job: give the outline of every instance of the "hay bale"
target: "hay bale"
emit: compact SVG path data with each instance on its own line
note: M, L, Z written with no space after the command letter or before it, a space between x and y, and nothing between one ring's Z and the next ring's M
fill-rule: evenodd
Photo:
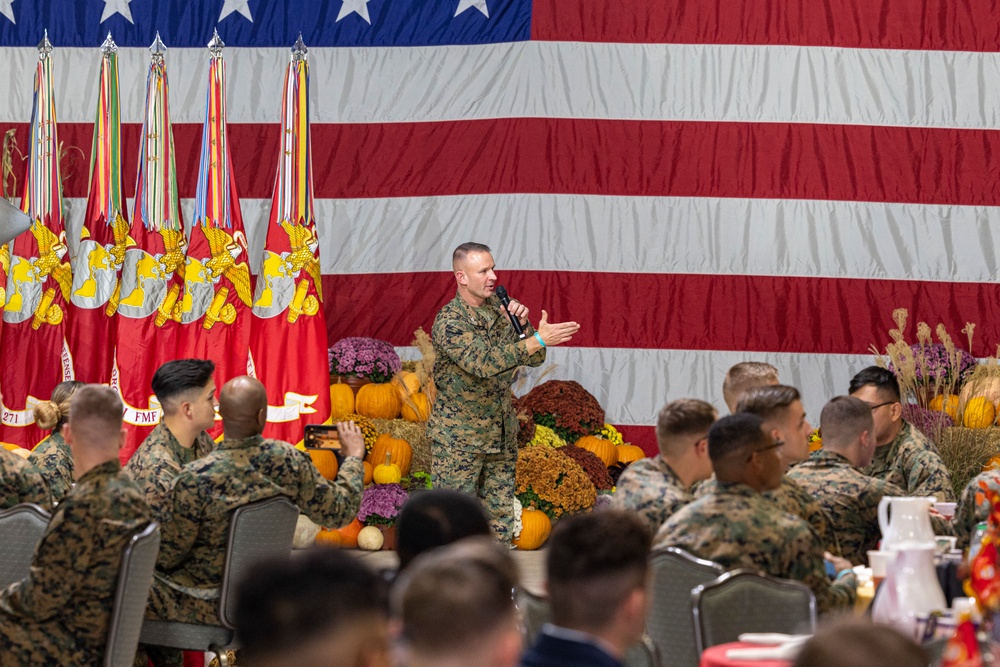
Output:
M413 454L410 472L423 472L430 473L432 460L431 453L430 441L426 434L426 422L412 422L401 419L371 419L376 429L381 433L387 433L392 437L406 440L412 446Z

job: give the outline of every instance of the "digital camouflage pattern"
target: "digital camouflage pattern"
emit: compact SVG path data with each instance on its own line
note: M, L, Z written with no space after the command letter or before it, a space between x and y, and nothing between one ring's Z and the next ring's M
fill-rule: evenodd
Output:
M5 509L21 503L34 503L47 510L51 509L52 504L48 487L41 472L27 460L16 454L0 446L0 509Z
M616 484L616 491L611 497L611 504L613 508L635 511L646 523L653 534L678 510L695 499L692 489L685 486L660 454L653 457L641 459L631 464L623 471Z
M319 525L341 528L357 516L363 488L363 465L361 459L350 456L341 467L335 480L329 481L322 477L307 454L282 441L265 439L259 435L239 440L223 440L212 453L185 466L174 482L169 519L163 523L161 545L146 617L193 623L217 623L219 596L230 518L236 508L256 501L286 495L306 515Z
M76 485L57 507L35 552L29 577L8 586L0 595L0 665L102 665L107 632L122 554L131 536L150 523L152 514L141 494L131 481L122 474L119 462L115 459L95 467L82 476Z
M955 500L950 475L939 454L935 445L920 431L904 420L901 430L890 444L877 447L871 465L862 470L865 474L888 481L904 489L906 496L934 496L938 502L950 502Z
M49 436L36 445L28 459L41 473L47 484L54 503L58 503L69 491L74 483L73 472L73 461L71 449L59 432L53 431Z
M849 608L855 600L855 580L850 576L832 584L826 573L822 546L814 530L803 520L794 514L782 511L770 500L748 486L741 484L715 482L715 490L680 509L660 528L654 540L654 548L679 547L698 557L719 563L727 570L745 568L763 571L771 576L802 581L814 592L819 610L823 612L839 608Z
M162 421L145 439L126 464L124 469L144 494L156 517L161 520L165 511L173 481L186 464L205 456L215 449L215 441L205 432L200 433L191 448L183 447Z
M519 340L497 297L489 297L482 308L472 308L458 295L436 315L432 330L432 340L436 355L434 378L437 396L428 424L428 435L432 444L432 482L435 487L467 490L486 502L499 537L508 542L514 520L513 509L518 422L513 406L511 387L516 370L522 365L537 366L545 361L545 348L529 356L525 343ZM524 331L530 336L534 331L529 324Z
M986 521L991 509L982 487L984 483L988 488L1000 492L1000 469L989 469L979 474L968 483L963 491L956 507L956 512L953 518L953 526L954 534L957 538L956 547L963 549L968 548L971 536L974 532L976 524Z

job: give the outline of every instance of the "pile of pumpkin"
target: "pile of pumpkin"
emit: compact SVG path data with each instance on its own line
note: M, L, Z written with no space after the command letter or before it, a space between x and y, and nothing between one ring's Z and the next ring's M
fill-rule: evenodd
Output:
M942 393L935 395L928 403L929 410L946 413L955 423L973 429L986 429L1000 424L1000 377L986 377L971 378L963 387L960 394Z

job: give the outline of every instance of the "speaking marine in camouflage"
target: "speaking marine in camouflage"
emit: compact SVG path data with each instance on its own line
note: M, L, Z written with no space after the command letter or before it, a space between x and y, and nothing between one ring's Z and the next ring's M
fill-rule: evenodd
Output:
M47 510L51 508L52 503L47 485L41 473L31 463L12 451L0 446L0 509L6 509L21 503L34 503Z
M782 511L760 492L778 487L783 475L783 463L776 450L781 445L763 430L764 421L755 414L739 413L719 419L709 431L709 450L716 476L716 486L713 491L682 508L661 527L654 541L654 548L673 546L681 548L698 557L717 562L728 570L740 568L759 570L776 577L799 580L811 588L821 611L850 606L855 598L856 581L851 568L845 566L832 583L826 573L822 546L814 530L798 516Z
M711 461L708 454L707 432L717 417L715 409L708 403L695 399L679 399L664 405L658 416L656 430L659 452L657 456L640 460L628 466L618 479L615 492L611 497L612 507L634 511L643 519L653 534L680 508L694 500L693 485L710 477L712 473Z
M868 404L875 422L874 432L876 443L876 450L871 464L862 471L866 474L887 481L903 489L906 496L934 496L938 502L955 501L950 475L935 446L923 433L902 418L901 392L895 375L886 369L871 365L854 376L850 382L849 393Z
M215 399L214 362L192 358L167 362L158 369L152 379L152 389L162 408L161 422L145 439L126 464L125 469L145 495L156 516L162 519L173 482L185 464L204 457L214 449L215 443L206 431L214 426L216 403Z
M35 446L29 460L42 474L48 485L53 502L58 503L69 491L74 481L72 453L61 432L68 419L72 396L86 383L75 381L66 381L56 385L48 401L41 401L35 406L33 411L36 423L41 429L51 431L50 435Z
M478 496L485 504L491 516L491 524L500 539L509 542L512 536L518 422L512 404L511 384L516 370L522 365L537 366L545 361L545 347L567 342L580 327L575 322L549 323L544 310L536 332L528 322L528 308L516 300L510 300L509 313L518 320L526 335L520 339L495 294L496 278L494 261L489 247L476 243L464 243L453 252L453 269L457 284L457 296L436 315L432 331L432 340L436 355L434 378L437 396L428 425L428 434L432 444L432 474L435 487L456 489Z
M65 435L73 451L77 483L55 510L44 535L34 553L30 575L0 592L0 666L47 665L101 665L122 554L131 536L148 525L152 514L135 485L122 474L117 452L123 441L121 401L112 389L91 384L75 392Z

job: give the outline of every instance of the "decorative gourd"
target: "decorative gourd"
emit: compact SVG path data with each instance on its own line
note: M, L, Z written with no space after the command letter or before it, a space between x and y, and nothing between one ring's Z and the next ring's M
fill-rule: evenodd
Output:
M373 475L374 482L377 484L388 484L399 483L401 479L400 468L391 462L391 455L388 451L385 456L385 462L376 466Z
M357 548L357 541L358 535L364 526L356 516L353 521L347 525L335 531L340 534L342 538L342 543L345 548Z
M522 529L518 537L513 540L513 545L520 550L534 550L539 548L545 543L552 529L551 521L547 515L542 511L530 508L524 508L521 513Z
M336 419L354 413L355 407L355 395L353 390L348 384L340 383L330 385L331 415Z
M378 436L367 459L376 468L378 464L386 460L386 454L391 455L391 462L397 466L402 476L408 476L411 469L413 451L411 446L406 440L395 438L386 433Z
M963 424L968 428L986 428L992 425L996 416L994 404L987 398L982 396L972 397L966 404L963 415Z
M930 410L944 412L950 416L953 420L957 419L959 403L959 396L955 394L938 394L932 398L928 406Z
M427 395L421 392L417 392L409 395L403 401L401 408L401 417L407 421L414 422L425 422L429 418L430 412L430 404Z
M337 530L324 530L319 531L315 537L314 544L337 548L350 548L345 545L343 535Z
M384 537L381 531L375 525L362 528L357 538L357 544L360 549L368 551L375 551L380 550L384 542Z
M397 389L389 383L376 384L372 383L362 386L358 391L355 402L355 408L358 413L364 416L380 419L396 419L400 414L401 400Z
M960 406L964 406L974 397L985 397L987 400L995 405L1000 401L1000 376L984 376L971 378L964 384L960 393Z
M365 486L366 485L371 484L373 480L373 476L374 468L371 462L366 460L363 462L364 476L363 482Z
M334 450L322 448L308 448L306 450L315 466L323 477L328 480L332 480L336 478L339 466Z
M645 458L645 453L640 446L629 444L625 444L617 446L617 461L619 464L626 465L630 464L638 460Z
M590 451L600 458L604 465L609 467L615 464L618 459L618 454L616 446L609 440L590 435L580 437L576 442L576 446Z
M416 373L409 371L400 371L391 379L391 384L395 386L402 400L405 402L406 396L420 392L421 388L420 380Z

